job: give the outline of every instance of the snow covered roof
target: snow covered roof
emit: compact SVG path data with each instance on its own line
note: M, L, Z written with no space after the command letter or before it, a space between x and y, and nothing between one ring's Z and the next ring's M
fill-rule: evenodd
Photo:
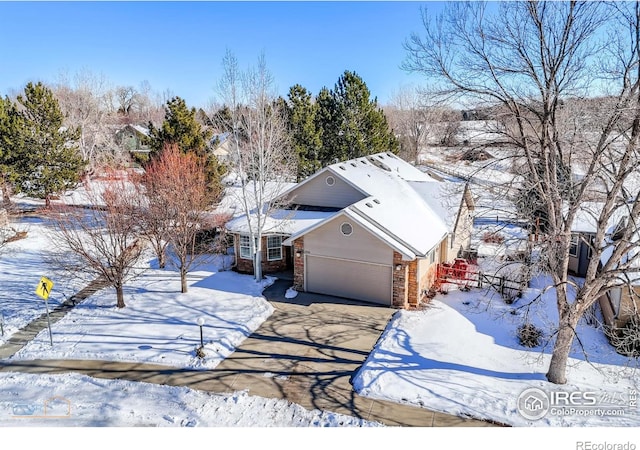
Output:
M580 207L573 222L571 230L572 232L595 233L597 232L597 225L598 219L603 207L603 203L599 202L584 202ZM629 212L626 208L618 208L612 212L607 225L607 229L609 229L616 226L624 216L628 216Z
M391 153L380 153L338 163L329 166L315 175L329 171L368 196L342 210L348 216L409 259L425 256L451 230L460 202L459 198L454 209L441 202L444 184L436 181L418 169ZM303 235L312 229L307 229L293 235L291 240ZM316 177L309 177L303 184Z
M145 127L138 125L132 125L132 129L133 128L140 133L145 135L148 136L149 136L149 129Z
M280 209L275 211L266 219L266 223L263 229L263 233L291 235L299 233L311 228L318 224L335 216L338 212L309 211ZM249 233L249 223L245 214L236 217L227 223L226 227L229 231L237 233Z

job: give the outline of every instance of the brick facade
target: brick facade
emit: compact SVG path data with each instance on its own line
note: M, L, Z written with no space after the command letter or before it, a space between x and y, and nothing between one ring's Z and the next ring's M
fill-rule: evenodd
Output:
M285 248L282 249L282 259L273 261L267 261L267 236L262 236L262 270L264 274L272 273L287 270L288 267ZM254 272L253 261L249 259L244 259L240 257L239 235L235 234L234 237L234 246L236 258L236 268L238 272L243 273L251 274Z
M392 288L393 292L392 306L396 308L404 309L408 307L409 271L409 265L407 261L403 261L400 253L394 251L393 258L393 284ZM400 266L399 270L395 269Z
M294 276L293 288L300 292L304 291L304 238L300 237L293 242Z

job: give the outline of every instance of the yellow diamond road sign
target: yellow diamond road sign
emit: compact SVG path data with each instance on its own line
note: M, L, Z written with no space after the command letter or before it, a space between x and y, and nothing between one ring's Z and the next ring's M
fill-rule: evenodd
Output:
M52 288L54 284L52 281L45 277L41 277L40 281L35 291L36 294L45 300L47 300L50 294Z

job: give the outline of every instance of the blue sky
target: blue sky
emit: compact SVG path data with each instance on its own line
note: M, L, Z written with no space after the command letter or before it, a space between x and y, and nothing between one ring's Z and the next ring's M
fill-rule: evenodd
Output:
M439 11L441 4L434 2L264 2L0 2L0 94L7 94L10 89L21 90L28 81L53 82L61 71L71 75L82 69L104 74L113 84L138 86L145 79L156 92L168 90L184 98L190 106L205 106L215 96L214 85L220 75L222 58L227 48L234 53L243 67L255 64L260 53L264 52L268 67L274 75L280 93L285 96L289 87L298 82L316 95L323 86L332 87L345 70L356 71L363 79L381 104L402 84L422 82L421 78L404 73L399 67L405 55L402 44L412 31L421 31L420 6L425 4L430 11Z

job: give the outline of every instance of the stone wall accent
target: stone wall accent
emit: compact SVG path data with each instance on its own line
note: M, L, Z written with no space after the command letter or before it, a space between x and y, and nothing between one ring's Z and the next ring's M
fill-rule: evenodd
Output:
M409 277L409 265L407 261L403 261L400 253L394 251L393 258L393 278L392 282L393 284L392 288L393 292L392 307L404 309L408 307L408 298L407 300ZM400 266L400 270L396 270L396 266Z
M262 269L264 274L267 274L287 270L286 252L284 247L282 251L282 259L274 261L267 261L267 236L263 236L261 240L262 242ZM234 244L236 259L236 270L241 273L251 274L254 272L253 261L248 259L244 259L240 257L239 238L239 234L234 234Z
M300 292L304 291L304 247L304 237L300 237L293 242L294 275L294 280L293 285L294 289ZM297 256L298 253L301 256Z
M417 306L419 302L420 298L420 288L418 280L418 262L416 258L412 261L408 262L408 281L407 296L407 300L410 306Z

